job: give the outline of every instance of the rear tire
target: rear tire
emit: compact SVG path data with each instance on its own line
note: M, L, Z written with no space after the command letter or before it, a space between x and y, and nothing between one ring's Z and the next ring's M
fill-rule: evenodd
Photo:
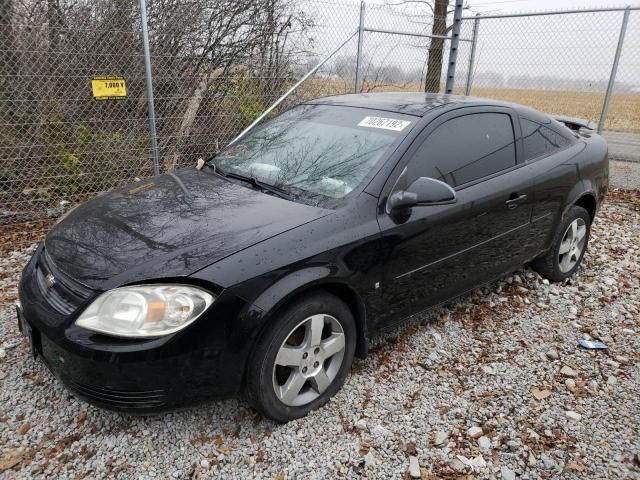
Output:
M591 220L589 213L583 208L579 206L574 206L569 209L556 229L549 251L532 262L532 267L543 276L552 281L559 282L571 277L579 267L586 251L590 234Z
M350 370L356 347L356 330L354 318L348 307L338 298L328 293L317 292L300 298L279 312L274 323L258 341L248 361L245 392L248 401L265 416L282 423L301 417L325 404L342 386Z

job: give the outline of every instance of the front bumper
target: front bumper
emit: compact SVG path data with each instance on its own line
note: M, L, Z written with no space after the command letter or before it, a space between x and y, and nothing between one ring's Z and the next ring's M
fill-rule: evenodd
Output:
M142 368L140 364L125 365L112 355L111 359L94 355L90 359L64 349L52 341L24 317L24 313L18 309L18 321L22 328L22 332L28 339L33 356L42 360L51 372L75 395L88 402L101 407L116 410L146 413L153 413L171 407L176 395L172 393L173 388L157 376L149 378L149 372L158 366L151 364Z
M239 394L249 342L234 342L229 327L232 322L220 320L240 316L244 306L238 302L220 297L207 313L184 330L168 336L155 339L120 339L91 332L74 325L75 318L86 305L79 306L72 315L61 315L44 297L37 281L37 265L40 249L24 271L20 285L20 305L18 315L30 328L34 354L41 358L54 375L75 395L92 404L108 409L143 414L151 414L187 406L208 400L228 397Z

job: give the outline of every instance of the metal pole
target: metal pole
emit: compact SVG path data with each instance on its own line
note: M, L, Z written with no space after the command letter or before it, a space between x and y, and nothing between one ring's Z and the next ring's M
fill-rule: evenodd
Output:
M627 9L634 10L640 10L640 6L628 6L626 7L596 8L556 10L543 11L507 14L486 14L481 17L484 19L493 19L516 18L531 17L553 15L567 15L587 13L595 13L608 12L623 11ZM463 16L462 20L473 19L476 17L470 16Z
M477 42L478 29L479 29L480 14L478 12L474 21L472 37L472 42L470 55L468 67L466 83L465 88L465 95L468 96L470 95L473 77L473 73Z
M451 40L451 37L444 35L437 35L423 34L411 32L394 30L374 28L367 28L366 26L363 30L364 32L385 33L383 34L399 35L415 37L424 38L438 39ZM459 38L459 41L471 42L473 39Z
M599 134L603 132L604 124L606 119L610 101L615 82L618 66L628 22L630 11L630 7L628 7L624 12L616 50L612 67L603 104L597 131Z
M365 3L363 0L360 5L360 17L358 33L358 41L357 50L356 65L355 78L354 93L358 94L360 93L361 73L361 58L364 30Z
M463 0L456 0L455 3L454 17L453 22L448 65L445 89L445 93L449 94L453 93L457 57L461 25L461 20L463 8Z
M160 168L158 156L157 135L156 129L152 74L148 32L146 5L146 0L139 0L141 15L143 43L146 82L146 86L148 101L148 118L152 149L153 167L154 175L160 174Z
M300 85L308 78L312 75L325 63L329 60L357 34L358 34L358 30L357 30L352 34L341 44L328 55L306 74L295 84L269 107L236 137L228 144L231 145L241 138L264 118L276 107L283 101Z

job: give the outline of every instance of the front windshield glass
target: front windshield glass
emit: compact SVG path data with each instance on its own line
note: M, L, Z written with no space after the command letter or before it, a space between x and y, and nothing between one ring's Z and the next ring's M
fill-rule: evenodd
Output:
M415 117L388 112L349 107L318 105L303 105L295 108L271 120L262 127L251 132L237 143L219 153L214 160L216 166L225 171L252 177L266 183L311 196L338 198L344 197L361 183L391 146L405 136L415 121Z

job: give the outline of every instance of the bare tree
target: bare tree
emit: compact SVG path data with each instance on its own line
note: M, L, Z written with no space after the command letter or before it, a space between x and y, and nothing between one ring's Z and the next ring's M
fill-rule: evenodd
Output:
M289 0L218 0L214 2L199 0L189 3L176 0L158 0L151 4L149 17L154 67L154 71L162 72L162 78L154 82L158 99L157 106L159 122L160 149L164 154L166 167L171 168L178 164L183 152L206 155L214 153L213 149L194 151L190 146L199 133L211 137L211 124L196 126L196 119L216 112L238 108L229 104L228 93L242 81L242 90L258 97L255 102L256 117L270 100L278 96L286 84L292 47L288 41L290 33L295 29L305 29L305 24ZM230 132L234 131L232 115L220 118L226 123L224 130ZM230 138L221 138L222 144Z
M137 0L0 0L0 120L5 126L0 134L0 155L13 161L0 163L0 204L23 206L16 199L25 194L33 197L33 205L57 207L59 199L79 199L151 173L146 86ZM166 169L192 162L196 158L214 153L216 143L224 145L242 126L238 93L253 88L258 94L257 112L290 84L291 60L296 48L290 38L293 31L303 38L306 21L297 9L295 0L147 0L157 127L161 159ZM115 75L125 77L128 95L125 100L95 101L91 89L92 76Z
M431 26L431 34L435 37L443 37L447 35L451 29L453 25L447 25L448 14L454 11L450 9L451 0L388 0L389 5L402 5L417 6L420 11L416 14L408 14L409 18L420 23L429 23L424 20L425 17L432 19ZM440 80L442 76L443 62L445 42L444 38L431 38L428 51L424 88L424 92L439 92L440 88ZM464 6L465 9L470 7Z
M440 88L440 80L442 73L444 43L444 39L440 38L432 38L430 42L424 88L426 92L438 92ZM448 30L446 23L449 0L433 0L433 5L427 4L432 10L433 14L432 35L445 36Z
M11 99L12 86L11 78L6 75L12 75L16 69L16 60L14 50L14 35L12 26L13 4L12 0L0 0L0 49L5 50L0 57L0 72L3 72L0 76L0 101Z
M60 0L47 0L47 16L49 32L49 48L52 52L58 50L59 41L62 34L62 29L64 25L64 20L60 2Z
M378 50L382 48L382 44L376 45L371 54L361 54L361 68L363 79L360 86L360 91L364 93L368 93L388 87L400 88L401 89L406 88L411 82L411 77L398 65L389 63L389 59L395 54L395 48L387 49L384 55L378 54ZM332 74L333 78L341 84L337 91L340 92L348 91L351 87L354 81L356 65L356 59L351 55L341 55L335 59Z

